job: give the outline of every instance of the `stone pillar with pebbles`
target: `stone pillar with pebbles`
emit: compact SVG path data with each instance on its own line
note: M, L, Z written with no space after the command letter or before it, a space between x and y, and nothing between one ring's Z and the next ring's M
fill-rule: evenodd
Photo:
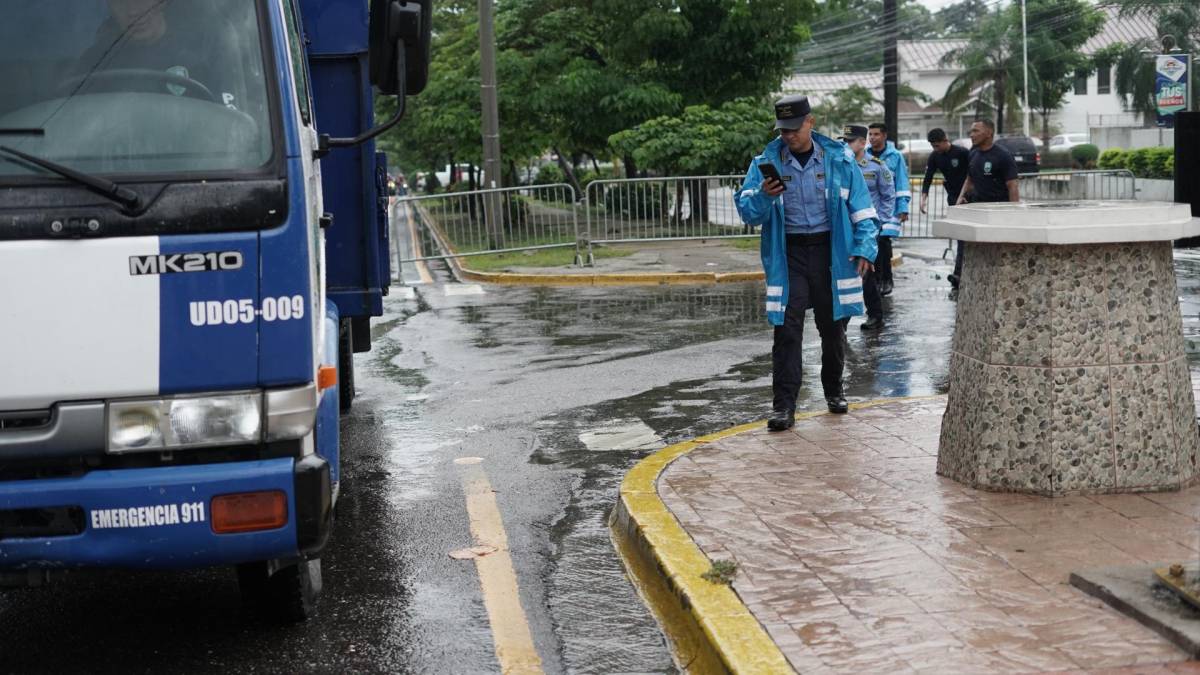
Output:
M1200 473L1200 448L1190 375L1185 353L1172 253L1172 240L1200 234L1200 219L1191 218L1188 206L1159 202L1112 201L967 205L950 209L945 219L934 223L934 235L967 241L967 256L958 305L950 373L948 407L942 423L937 473L977 488L1052 495L1174 490L1192 483Z

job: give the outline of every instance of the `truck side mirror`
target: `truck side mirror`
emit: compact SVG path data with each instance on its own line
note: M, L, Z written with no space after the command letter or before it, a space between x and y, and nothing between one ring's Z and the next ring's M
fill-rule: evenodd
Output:
M370 10L369 55L369 79L381 93L395 95L419 94L426 86L428 79L432 22L432 0L371 0Z
M359 145L387 131L400 121L405 111L405 96L419 94L427 85L432 34L432 0L370 0L370 18L368 51L369 80L381 93L398 97L396 110L391 119L354 137L336 138L320 133L314 158L319 159L336 147L350 147Z

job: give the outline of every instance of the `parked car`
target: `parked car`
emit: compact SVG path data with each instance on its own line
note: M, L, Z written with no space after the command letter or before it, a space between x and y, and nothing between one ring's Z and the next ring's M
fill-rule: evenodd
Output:
M910 139L901 142L900 152L906 155L912 154L928 154L932 152L932 145L928 140L922 139Z
M1019 173L1038 173L1041 158L1036 146L1030 137L1018 134L1006 134L995 137L995 143L1004 148L1012 155L1017 165Z
M1074 146L1090 143L1089 135L1085 133L1068 133L1054 136L1050 139L1049 146L1049 150L1053 152L1060 151L1068 151Z
M969 150L974 146L969 138L959 138L952 141L952 144L963 148Z

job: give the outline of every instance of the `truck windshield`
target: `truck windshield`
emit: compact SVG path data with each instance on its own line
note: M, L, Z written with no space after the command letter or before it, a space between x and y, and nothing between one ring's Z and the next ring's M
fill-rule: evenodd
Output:
M162 174L254 171L270 162L274 151L259 21L254 0L39 0L26 2L0 2L0 80L5 92L0 98L0 144L93 174ZM44 170L12 156L0 154L0 181L17 176L48 175Z

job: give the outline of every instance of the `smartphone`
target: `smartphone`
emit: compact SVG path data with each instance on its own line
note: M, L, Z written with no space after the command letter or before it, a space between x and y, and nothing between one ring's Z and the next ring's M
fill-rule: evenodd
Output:
M763 162L758 164L759 171L764 177L772 179L778 182L782 185L783 181L781 175L773 164L769 162Z

